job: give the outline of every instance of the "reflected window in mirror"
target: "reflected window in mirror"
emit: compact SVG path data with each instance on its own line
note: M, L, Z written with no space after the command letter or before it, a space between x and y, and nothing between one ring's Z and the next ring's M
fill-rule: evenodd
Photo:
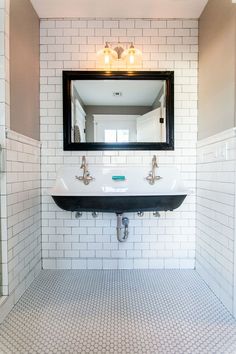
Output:
M137 72L133 73L121 72L110 73L100 72L63 72L63 103L64 125L64 150L127 149L152 149L161 150L165 149L172 150L174 146L174 77L173 72Z

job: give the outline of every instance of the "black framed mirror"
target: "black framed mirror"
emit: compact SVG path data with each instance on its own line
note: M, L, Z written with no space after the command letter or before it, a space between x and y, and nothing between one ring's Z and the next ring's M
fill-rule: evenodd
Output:
M174 150L174 71L141 71L133 72L121 71L115 72L93 71L63 71L63 120L64 150Z

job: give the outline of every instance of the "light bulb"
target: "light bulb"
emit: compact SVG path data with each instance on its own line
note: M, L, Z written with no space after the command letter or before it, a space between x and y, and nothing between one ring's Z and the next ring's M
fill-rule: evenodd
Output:
M133 43L131 43L130 48L128 50L128 56L129 64L132 65L135 63L136 50L135 49Z
M139 65L141 61L141 54L140 50L136 49L132 42L129 48L124 50L120 43L113 49L112 49L110 45L107 41L103 49L98 51L97 54L99 62L99 66L100 65L104 67L109 67L113 65L113 63L116 67L120 67L125 63L129 66Z
M107 65L110 63L110 56L108 53L104 55L104 64Z
M129 58L129 62L132 66L133 65L135 61L135 57L133 53L130 53Z

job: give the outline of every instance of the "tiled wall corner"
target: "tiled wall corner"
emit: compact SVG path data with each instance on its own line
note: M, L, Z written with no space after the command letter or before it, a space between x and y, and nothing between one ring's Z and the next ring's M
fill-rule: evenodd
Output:
M235 256L234 252L235 242L235 208L236 174L236 141L235 132L233 129L203 140L198 142L197 155L197 226L196 249L196 269L211 289L227 308L233 314L234 288L234 268Z
M2 269L7 272L8 280L7 297L0 307L0 323L41 270L41 216L40 183L40 144L39 142L8 130L6 141L6 162L7 168L5 174L7 190L5 210L6 214L6 222L4 234L4 241L6 248L4 255L6 259L7 268Z
M28 283L32 281L35 276L41 268L41 216L40 193L40 143L34 140L10 131L7 136L7 190L8 242L9 286L9 294L21 285L23 292L26 288Z
M125 268L193 268L195 264L195 198L196 164L197 114L198 43L198 20L154 20L128 19L124 20L94 19L75 19L71 20L41 20L41 98L42 186L42 246L43 268L68 269L87 268L102 269ZM63 150L62 101L62 70L93 70L97 69L96 52L107 41L133 41L143 52L143 70L175 70L175 152L142 151L69 152ZM192 189L193 194L189 196L180 208L173 212L161 213L161 218L157 219L147 212L142 220L134 214L130 214L130 233L128 241L122 244L117 243L115 227L116 222L114 214L100 214L96 220L87 212L78 221L73 214L59 209L48 194L49 189L55 181L56 173L61 166L72 164L79 166L83 153L87 156L89 164L109 163L124 164L149 164L154 153L158 154L160 165L174 165L180 170L187 187Z

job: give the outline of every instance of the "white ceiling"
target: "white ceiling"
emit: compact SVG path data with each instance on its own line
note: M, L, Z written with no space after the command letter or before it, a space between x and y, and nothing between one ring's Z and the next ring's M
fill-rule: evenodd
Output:
M208 0L30 0L40 18L73 18L77 17L116 18L199 18Z
M113 106L151 106L156 98L164 82L160 80L78 80L74 81L74 85L84 105ZM115 92L121 92L121 96L116 97L112 94Z

